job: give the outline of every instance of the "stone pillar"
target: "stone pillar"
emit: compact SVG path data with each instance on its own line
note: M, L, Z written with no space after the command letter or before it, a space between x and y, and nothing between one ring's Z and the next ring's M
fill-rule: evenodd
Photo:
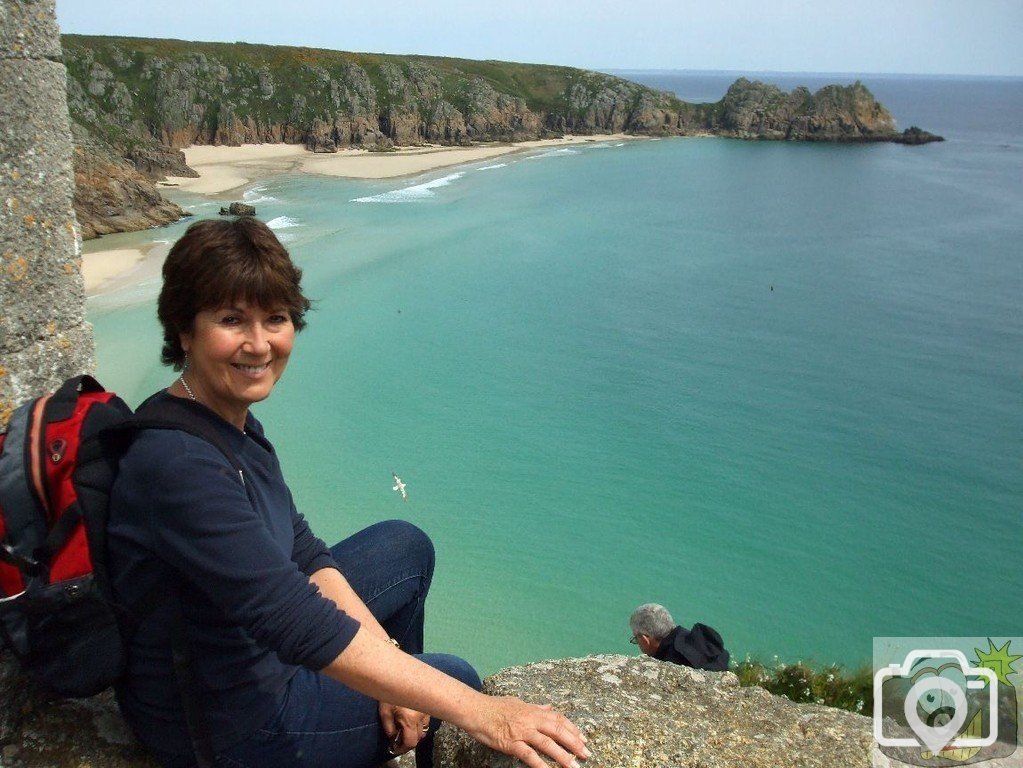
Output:
M61 61L61 47L54 0L0 0L0 425L6 424L14 407L24 400L52 389L66 377L94 370L94 344L91 326L85 321L84 283L81 272L80 239L73 209L73 151L66 96L66 70Z

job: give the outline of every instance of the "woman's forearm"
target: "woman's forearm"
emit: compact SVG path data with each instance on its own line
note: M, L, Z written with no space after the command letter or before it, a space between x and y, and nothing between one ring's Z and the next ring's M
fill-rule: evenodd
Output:
M360 622L361 626L372 634L383 639L388 639L388 634L380 624L362 600L351 587L343 575L336 568L322 568L311 575L309 579L312 584L317 587L321 594L332 601L343 611Z
M333 662L321 671L336 680L375 699L389 702L437 717L470 731L473 729L472 717L487 698L468 686L401 651L389 642L361 628L352 641Z
M487 696L402 652L389 643L360 629L346 648L322 672L369 696L436 717L457 726L487 746L514 757L532 768L548 768L541 755L546 755L565 768L575 768L577 759L590 757L584 738L577 727L566 718L549 707L538 707L515 698Z

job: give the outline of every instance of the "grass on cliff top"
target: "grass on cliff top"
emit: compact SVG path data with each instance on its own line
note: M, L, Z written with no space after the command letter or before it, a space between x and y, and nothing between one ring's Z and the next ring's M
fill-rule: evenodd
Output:
M244 63L255 72L268 65L286 87L290 74L304 66L314 66L332 70L345 63L355 64L366 72L383 106L387 105L387 87L380 68L388 64L402 68L411 62L426 67L441 80L449 101L454 99L458 84L474 77L483 78L495 91L523 99L532 111L543 113L555 110L570 84L581 81L612 86L628 82L615 76L563 66L487 60L474 60L434 56L352 52L289 46L275 46L242 42L232 43L188 41L168 39L63 34L61 38L69 61L83 60L84 51L91 51L97 60L107 63L114 48L134 61L130 68L134 73L115 67L119 79L132 81L145 60L156 58L179 60L199 54L210 57L233 69ZM144 88L144 82L130 82L131 88ZM632 87L648 91L653 90L629 82ZM305 90L310 99L315 97L315 91ZM81 80L86 72L75 72Z
M797 703L814 703L838 708L871 717L873 713L873 676L869 665L852 671L846 671L839 665L829 665L819 669L814 669L805 663L766 665L758 661L748 659L730 667L744 686L761 686L773 694L783 696Z

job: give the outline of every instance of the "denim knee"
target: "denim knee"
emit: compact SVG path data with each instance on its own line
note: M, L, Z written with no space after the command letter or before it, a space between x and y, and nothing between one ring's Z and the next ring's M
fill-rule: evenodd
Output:
M451 654L439 653L427 653L419 656L420 660L454 678L478 691L482 688L482 683L475 669L471 664L460 657Z
M370 528L379 528L378 534L384 537L393 548L405 550L407 562L422 563L422 572L427 575L427 581L432 580L435 564L435 549L431 539L423 530L411 523L401 520L387 520L376 524Z

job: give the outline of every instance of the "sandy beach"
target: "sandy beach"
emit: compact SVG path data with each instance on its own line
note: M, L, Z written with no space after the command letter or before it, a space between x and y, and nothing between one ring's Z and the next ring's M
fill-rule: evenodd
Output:
M216 195L234 190L265 176L287 172L301 172L357 179L385 179L414 175L445 167L482 161L503 155L535 149L602 141L621 141L635 138L622 134L601 136L569 136L559 139L534 140L512 144L504 143L482 144L469 147L433 146L399 147L389 152L372 152L361 149L346 149L333 153L316 153L308 151L301 145L283 144L253 144L234 147L216 146L195 146L184 149L187 164L200 174L199 178L169 177L164 185L199 194Z
M199 174L198 178L172 177L157 184L158 188L179 190L229 201L231 193L268 176L297 172L366 180L413 176L442 168L478 162L513 153L575 144L631 140L632 136L616 134L597 136L567 136L563 138L528 141L513 144L501 143L475 145L470 147L429 146L403 147L387 152L371 152L360 149L347 149L332 153L313 153L296 144L264 144L231 146L194 146L184 149L187 164ZM83 260L86 294L90 296L116 289L129 282L157 273L168 249L153 244L104 250L99 242L94 250L86 242Z

